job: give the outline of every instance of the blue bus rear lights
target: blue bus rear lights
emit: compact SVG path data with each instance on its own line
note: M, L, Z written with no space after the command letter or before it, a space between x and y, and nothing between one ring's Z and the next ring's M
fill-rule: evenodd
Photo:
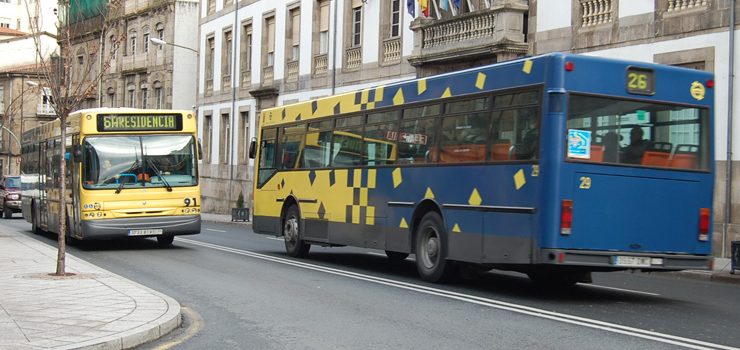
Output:
M561 212L560 231L561 235L571 235L572 220L572 216L573 200L563 199L561 206Z
M564 67L566 71L570 72L574 70L574 63L570 61L566 61L568 62L565 62L565 67Z
M698 240L704 242L708 241L708 234L709 224L710 208L700 208L699 221L699 231Z

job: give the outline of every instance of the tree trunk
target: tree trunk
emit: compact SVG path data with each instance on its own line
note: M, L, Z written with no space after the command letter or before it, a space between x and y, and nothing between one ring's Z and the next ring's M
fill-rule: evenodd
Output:
M60 205L59 220L58 249L56 276L66 276L66 243L65 239L66 225L66 125L67 113L62 112L60 117L61 137L60 166L59 164L60 174L60 190L59 201Z

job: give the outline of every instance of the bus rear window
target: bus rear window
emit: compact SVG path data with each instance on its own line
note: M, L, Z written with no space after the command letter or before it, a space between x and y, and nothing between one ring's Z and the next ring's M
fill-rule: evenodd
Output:
M566 151L568 160L679 169L706 170L710 167L709 144L708 111L702 108L600 97L570 95L566 137L567 144Z

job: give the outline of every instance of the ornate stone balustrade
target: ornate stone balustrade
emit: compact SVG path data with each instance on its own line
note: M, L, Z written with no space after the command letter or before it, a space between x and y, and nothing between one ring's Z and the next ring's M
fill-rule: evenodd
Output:
M263 75L262 80L264 85L268 85L272 84L274 77L274 66L266 66L268 67L263 67Z
M350 48L345 51L346 57L346 69L357 69L361 66L362 60L362 53L361 46L357 48Z
M427 27L422 29L423 35L423 48L428 48L459 43L485 37L490 37L494 34L496 14L487 10L486 12L479 12L467 17L441 22L434 26Z
M677 11L708 6L708 0L668 0L667 12Z
M396 62L401 59L401 38L391 38L383 41L383 63Z
M322 54L320 55L314 56L314 75L317 76L323 75L327 73L328 67L328 58L327 54Z
M611 23L613 19L613 8L612 0L580 0L581 7L582 27L586 27L598 25L600 24Z
M299 61L295 60L296 61L291 61L287 63L287 74L286 81L290 82L294 82L298 81L299 73Z

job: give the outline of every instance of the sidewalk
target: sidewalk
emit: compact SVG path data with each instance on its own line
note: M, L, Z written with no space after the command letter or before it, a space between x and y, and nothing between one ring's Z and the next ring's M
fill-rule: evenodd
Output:
M174 299L83 261L69 254L66 255L66 271L76 276L60 278L48 275L55 271L57 249L7 227L0 226L0 349L119 349L130 348L159 338L180 325L180 305Z

